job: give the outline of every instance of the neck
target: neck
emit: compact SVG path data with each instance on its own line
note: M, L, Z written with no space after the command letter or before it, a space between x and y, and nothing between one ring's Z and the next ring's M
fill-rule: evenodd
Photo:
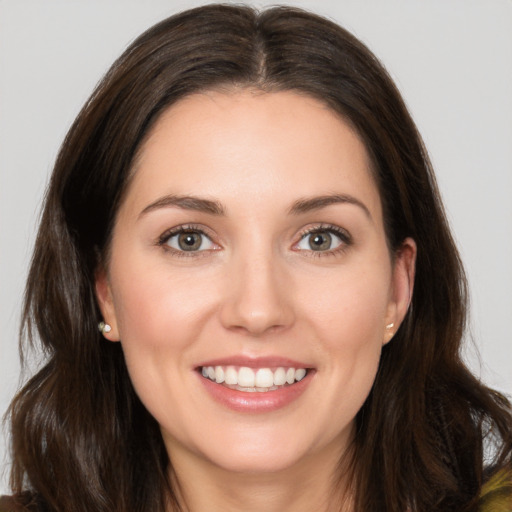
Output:
M241 473L229 471L214 465L203 459L179 449L173 449L171 482L179 504L179 512L200 512L206 510L214 512L238 512L242 510L246 512L281 512L286 509L296 512L354 512L347 469L348 464L339 461L348 459L331 446L327 446L323 451L305 459L291 467L277 471L260 473Z

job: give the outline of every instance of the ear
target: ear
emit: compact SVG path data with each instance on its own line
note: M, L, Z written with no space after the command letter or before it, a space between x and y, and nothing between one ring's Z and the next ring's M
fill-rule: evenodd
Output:
M415 241L411 238L406 238L394 255L391 296L386 317L384 340L384 344L390 341L398 329L408 311L412 298L413 293L417 247Z
M113 298L111 289L107 273L103 268L96 270L95 277L95 287L98 304L101 311L104 323L109 325L112 329L108 332L102 331L103 336L110 341L116 342L120 339Z

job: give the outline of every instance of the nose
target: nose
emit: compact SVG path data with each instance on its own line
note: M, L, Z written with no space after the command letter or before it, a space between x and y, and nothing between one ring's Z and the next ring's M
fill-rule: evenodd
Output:
M262 255L247 257L242 257L232 262L228 271L228 278L221 310L221 322L225 328L246 333L253 336L260 336L266 333L274 332L285 329L292 325L295 319L293 303L294 299L293 283L283 266L269 255Z

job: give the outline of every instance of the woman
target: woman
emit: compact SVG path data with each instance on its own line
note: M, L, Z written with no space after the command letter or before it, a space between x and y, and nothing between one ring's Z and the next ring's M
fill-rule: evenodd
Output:
M463 271L444 216L431 168L417 131L393 83L371 53L351 35L329 21L293 8L275 8L258 13L247 7L212 5L188 11L163 21L138 38L110 70L74 123L59 154L48 192L27 287L23 327L30 338L38 334L49 359L11 404L14 499L3 508L25 510L273 510L386 511L510 510L512 434L510 405L501 395L484 387L464 366L459 353L465 321L466 290Z

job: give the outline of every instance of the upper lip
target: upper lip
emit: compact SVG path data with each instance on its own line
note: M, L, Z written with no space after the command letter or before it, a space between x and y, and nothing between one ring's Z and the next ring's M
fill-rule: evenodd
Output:
M198 365L199 368L203 367L226 366L233 366L255 368L276 368L280 367L291 368L312 368L311 364L284 357L275 356L253 357L241 355L234 355L205 361Z

